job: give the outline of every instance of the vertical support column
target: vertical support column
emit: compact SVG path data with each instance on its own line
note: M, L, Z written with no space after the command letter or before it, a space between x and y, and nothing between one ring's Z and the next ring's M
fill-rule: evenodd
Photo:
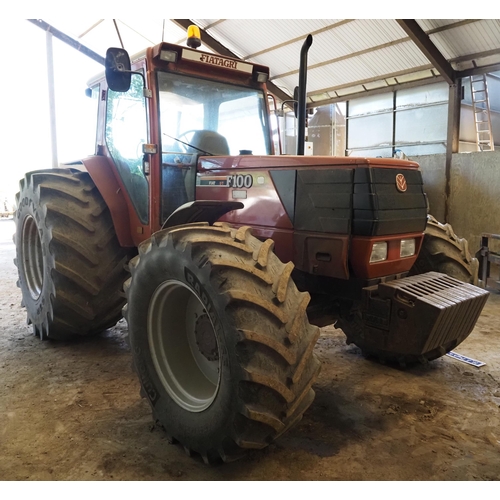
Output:
M53 36L48 30L46 33L46 43L47 65L48 84L49 104L50 128L52 160L52 168L58 168L57 142L56 116L55 114L55 93L54 76L53 53L53 49L52 44Z
M346 105L345 126L345 151L344 156L349 156L349 127L349 107L350 101L346 99Z
M489 250L488 246L489 244L487 235L483 234L481 238L481 250L480 248L481 256L481 263L482 269L481 278L484 289L487 287L488 275L488 256Z
M449 223L449 205L451 190L451 176L452 154L458 152L459 146L460 118L460 113L462 93L462 81L459 77L449 88L448 115L446 152L445 169L445 193L444 222Z
M393 91L393 107L392 112L393 116L392 129L392 157L395 157L396 147L395 142L396 144L396 105L397 91Z

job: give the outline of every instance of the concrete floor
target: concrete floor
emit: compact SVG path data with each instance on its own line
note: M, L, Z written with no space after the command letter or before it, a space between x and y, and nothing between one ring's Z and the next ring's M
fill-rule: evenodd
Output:
M472 480L500 480L500 293L492 293L474 332L456 351L487 363L482 368L476 368L445 356L427 365L404 370L381 365L363 358L356 347L345 345L343 333L330 328L323 329L315 350L323 365L316 387L316 399L298 426L264 451L252 452L239 462L209 468L200 460L187 457L181 447L168 443L162 431L153 426L148 404L139 397L139 384L132 369L124 322L96 338L74 342L42 342L33 336L25 321L25 312L20 306L20 291L15 287L16 275L12 237L14 226L12 220L0 220L0 444L0 481L52 480L259 481Z

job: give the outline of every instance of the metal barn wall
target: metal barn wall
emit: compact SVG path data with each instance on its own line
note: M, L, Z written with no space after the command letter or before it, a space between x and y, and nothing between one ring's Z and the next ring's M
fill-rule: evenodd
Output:
M419 87L354 99L348 102L347 125L347 155L352 156L371 156L392 157L397 150L401 150L408 156L416 155L444 153L446 149L448 102L448 85L444 83L436 83Z
M450 183L449 221L458 235L465 238L469 241L470 249L474 254L480 247L480 237L483 232L500 234L500 151L487 152L457 153L452 156ZM432 214L441 221L444 219L445 193L446 180L445 175L445 154L438 155L412 156L412 160L416 161L420 164Z
M444 82L432 84L349 100L347 104L342 102L316 108L315 113L309 119L309 140L313 142L315 155L386 157L392 157L398 149L408 156L446 153L446 148L448 117L448 85ZM459 152L470 152L477 151L475 130L470 89L470 79L463 79L464 97L461 104ZM496 146L500 148L500 73L487 75L491 114L493 138ZM346 141L346 151L342 152L341 141ZM329 126L331 133L327 136ZM290 136L295 132L290 130Z

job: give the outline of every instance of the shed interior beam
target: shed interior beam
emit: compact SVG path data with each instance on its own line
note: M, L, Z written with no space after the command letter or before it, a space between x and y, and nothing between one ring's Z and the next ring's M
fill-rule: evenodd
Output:
M432 42L427 34L422 29L414 19L397 19L397 21L400 26L440 73L444 78L448 84L453 85L456 78L455 71L451 65Z
M29 19L27 20L40 28L45 31L50 33L60 40L89 57L100 64L105 65L105 58L101 56L64 33L58 30L44 21L40 19Z
M500 71L500 63L494 64L486 66L482 66L461 71L457 73L457 77L462 78L468 77L470 76L490 73Z

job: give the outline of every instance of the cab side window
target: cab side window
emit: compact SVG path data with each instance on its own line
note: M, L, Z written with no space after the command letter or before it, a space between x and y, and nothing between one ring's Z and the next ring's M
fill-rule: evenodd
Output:
M145 102L143 95L143 78L139 75L133 73L129 92L117 92L107 89L106 127L105 134L107 147L117 167L120 176L126 188L139 218L143 224L147 224L149 219L149 209L148 182L144 175L142 167L142 144L147 143L147 118Z

